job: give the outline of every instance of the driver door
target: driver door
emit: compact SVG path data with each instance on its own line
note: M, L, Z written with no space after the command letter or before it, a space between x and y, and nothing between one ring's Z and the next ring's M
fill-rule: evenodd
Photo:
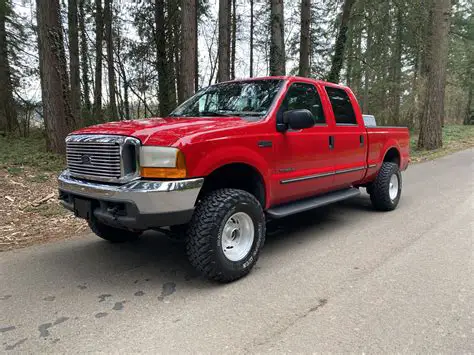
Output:
M300 130L293 130L289 129L276 135L275 146L274 188L272 192L275 204L278 204L319 194L329 191L334 185L334 170L329 143L329 137L332 129L327 122L317 87L309 83L293 83L289 88L277 114L277 123L283 123L283 114L287 111L297 109L308 109L313 115L316 124L311 128Z

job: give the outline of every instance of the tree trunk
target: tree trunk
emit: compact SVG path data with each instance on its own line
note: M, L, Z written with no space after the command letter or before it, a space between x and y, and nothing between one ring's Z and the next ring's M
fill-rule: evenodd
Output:
M122 108L123 114L123 120L130 120L130 114L129 91L129 87L130 85L127 76L124 64L122 58L122 40L119 34L117 44L117 61L119 68L119 76L122 80L123 96L123 110Z
M355 31L354 29L353 35L355 36L353 45L354 47L352 51L353 53L351 72L351 84L355 91L358 96L362 97L362 91L363 93L362 84L362 76L363 72L362 67L362 31L360 25Z
M352 87L352 81L354 57L354 30L348 32L347 45L346 67L346 85L350 87ZM355 91L355 88L352 89Z
M352 8L356 0L345 0L343 5L342 14L339 30L336 41L334 55L332 60L331 69L328 77L328 81L338 83L340 79L340 72L342 68L344 59L344 55L346 40L346 36Z
M113 17L113 7L112 0L105 0L104 7L104 16L105 34L105 38L107 49L107 61L108 75L109 97L109 109L110 115L109 119L113 121L118 120L118 114L116 100L116 82L115 75L114 52L114 37L112 25Z
M231 56L230 73L230 77L233 81L235 78L235 72L236 50L236 41L237 23L236 4L236 0L231 0L232 2L232 26L231 47Z
M6 31L6 18L7 14L10 9L9 5L4 0L0 7L0 131L12 132L18 124L16 108L13 96L13 89L11 77L11 69L9 60L7 32Z
M166 32L168 33L168 40L167 44L168 46L166 55L168 59L167 66L169 74L168 73L169 81L168 85L169 87L169 105L170 111L175 108L177 100L177 85L179 82L179 58L181 22L181 18L180 11L178 6L180 2L178 1L167 1L167 11L168 15Z
M403 14L401 4L395 4L396 8L395 35L395 42L393 47L392 60L392 79L390 96L391 98L390 108L391 114L391 124L398 125L400 121L400 110L401 88L402 67L403 33Z
M166 38L165 15L164 0L156 0L155 5L155 16L156 36L155 40L156 42L157 64L158 80L159 96L158 94L160 116L165 117L174 109L174 103L171 102L170 95L171 77L172 73L169 68L167 57L168 47Z
M69 49L70 84L71 86L71 103L72 113L77 123L80 119L81 98L80 75L79 52L78 23L77 0L68 0L68 27Z
M364 53L365 62L364 67L364 80L363 99L363 103L362 110L364 114L370 114L369 107L369 85L371 84L372 76L372 54L373 50L372 46L373 40L372 36L373 34L373 28L371 15L371 11L369 10L367 18L367 40L366 49Z
M230 78L230 48L229 41L230 35L229 26L230 28L229 18L228 14L230 10L230 0L219 0L219 35L218 58L219 63L218 67L217 80L219 82L228 81Z
M49 145L49 147L53 152L65 154L65 138L75 127L74 117L71 108L71 103L70 92L63 38L63 34L61 24L59 0L48 0L50 1L36 0L37 12L38 36L39 59L43 109L43 113Z
M82 80L83 90L83 100L86 111L89 112L91 108L90 93L89 65L87 56L89 52L88 45L85 21L85 13L84 9L85 5L85 0L79 0L79 22L80 38L81 54L80 58L81 62Z
M270 76L286 75L286 58L285 54L284 31L284 4L283 0L271 0L271 26L270 61Z
M95 58L95 76L94 99L94 106L93 110L94 120L98 121L102 121L102 58L103 30L104 26L103 23L102 4L102 0L95 0L95 21L96 29Z
M310 76L310 65L309 61L310 53L310 34L311 12L311 0L301 0L301 25L300 48L299 76L306 77Z
M195 34L194 32L195 38L194 37L195 47L195 65L194 86L194 92L197 92L199 89L199 40L198 42L199 34L198 36L199 30L199 15L198 11L197 6L199 6L199 0L195 0L196 4L195 29Z
M250 0L250 74L249 72L251 79L254 75L254 47L254 0Z
M428 46L426 53L427 84L424 99L423 111L420 128L420 134L417 146L421 149L426 149L430 150L442 147L442 121L444 114L443 109L444 105L446 73L448 49L449 44L448 37L451 13L451 0L434 0L432 5L433 7L432 18L430 25L429 37L427 38Z
M195 18L197 14L196 11L196 0L183 0L182 7L182 27L181 58L180 69L182 92L184 100L188 98L194 94L195 65L196 45L195 38L196 26Z
M474 75L474 55L472 56L471 57L471 65L468 66L467 71L467 75L469 85L467 103L465 112L465 116L463 120L463 124L467 125L470 124L474 124L474 121L471 120L474 118L473 112L474 114L474 110L472 109L473 101L473 97Z

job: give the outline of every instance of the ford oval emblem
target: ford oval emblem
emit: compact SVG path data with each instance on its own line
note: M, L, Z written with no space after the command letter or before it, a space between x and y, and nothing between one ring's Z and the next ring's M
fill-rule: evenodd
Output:
M91 165L92 161L91 163L91 157L88 155L82 155L81 158L81 163L85 165Z

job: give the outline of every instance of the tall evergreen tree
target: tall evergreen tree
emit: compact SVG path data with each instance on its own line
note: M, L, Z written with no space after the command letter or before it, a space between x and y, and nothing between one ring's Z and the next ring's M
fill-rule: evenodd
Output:
M17 120L17 113L15 103L13 96L12 71L10 64L9 47L6 27L7 17L11 11L10 3L4 0L0 2L0 131L12 132L16 127L18 123Z
M425 53L425 63L427 71L427 81L426 92L424 96L423 112L420 124L420 131L418 147L422 149L435 149L442 146L442 122L444 115L444 104L446 80L446 73L448 50L448 38L451 16L451 9L452 5L450 0L432 0L432 16L429 25L429 29L427 41L427 49Z
M196 0L183 0L182 15L182 39L180 73L181 78L180 82L185 100L194 94L195 64L196 46L197 46L195 33L197 32L195 19L197 15L196 10Z
M48 139L48 146L53 152L60 153L65 153L65 138L75 127L75 123L71 108L71 103L69 81L64 47L63 34L61 23L59 0L50 0L48 1L36 0L37 14L40 70L43 108L43 113Z
M218 82L228 81L230 78L230 27L229 18L230 4L230 0L219 0L219 36L218 59L218 69L217 78Z
M285 49L284 26L284 0L271 0L271 32L270 55L270 75L276 76L286 74L286 58Z
M78 7L77 0L68 0L68 28L69 50L69 67L71 91L71 109L76 121L79 121L80 116L81 102L80 68L79 51L78 15Z

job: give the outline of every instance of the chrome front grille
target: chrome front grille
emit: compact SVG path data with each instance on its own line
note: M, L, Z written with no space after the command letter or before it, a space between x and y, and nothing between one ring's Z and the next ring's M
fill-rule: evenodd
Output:
M117 183L126 182L132 180L138 176L138 158L139 154L138 149L140 142L134 138L121 136L101 135L73 135L67 137L66 142L67 164L71 175L88 180L104 181Z

